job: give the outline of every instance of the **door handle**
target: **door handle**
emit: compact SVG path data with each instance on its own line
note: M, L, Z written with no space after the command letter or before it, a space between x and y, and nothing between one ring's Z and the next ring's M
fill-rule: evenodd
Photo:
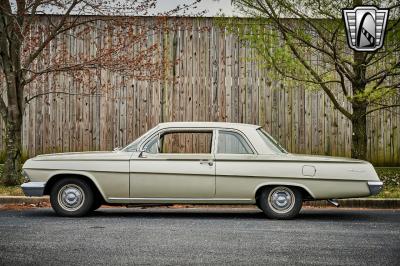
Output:
M209 164L207 165L211 166L213 165L213 161L211 160L200 160L200 164L204 165L202 164Z

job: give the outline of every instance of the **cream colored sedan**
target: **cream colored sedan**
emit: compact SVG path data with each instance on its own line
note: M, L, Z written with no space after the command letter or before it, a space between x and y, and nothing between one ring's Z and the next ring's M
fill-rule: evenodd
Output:
M303 200L329 199L333 204L337 198L363 197L379 193L383 185L371 164L365 161L343 158L320 156L298 155L288 153L267 133L260 126L244 124L209 122L174 122L159 124L125 148L109 152L88 152L41 155L28 160L22 167L26 182L21 186L27 196L50 195L51 204L56 213L65 216L81 216L98 208L103 204L140 204L144 203L167 204L176 203L199 204L256 204L269 218L286 219L295 217L299 213Z

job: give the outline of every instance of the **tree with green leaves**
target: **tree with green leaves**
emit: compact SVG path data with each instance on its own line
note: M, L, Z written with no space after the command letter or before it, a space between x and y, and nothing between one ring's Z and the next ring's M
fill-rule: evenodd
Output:
M234 4L244 13L252 18L244 23L239 20L235 22L239 38L245 41L256 50L262 64L273 70L277 75L291 80L307 87L320 89L324 91L336 109L351 121L353 132L351 154L353 158L366 159L367 153L367 116L376 111L400 106L398 103L388 103L388 99L400 93L400 4L397 0L381 1L350 0L352 1L307 0L233 0ZM342 8L351 8L362 5L371 5L389 9L389 19L387 25L384 47L372 52L361 52L350 49L348 45L342 13ZM336 91L339 89L351 106L351 110L345 108L339 100ZM245 29L240 30L236 23L246 24ZM318 62L311 62L313 57L319 57Z

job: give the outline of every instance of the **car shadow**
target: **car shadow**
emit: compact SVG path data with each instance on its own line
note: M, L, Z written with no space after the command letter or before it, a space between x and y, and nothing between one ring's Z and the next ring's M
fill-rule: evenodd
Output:
M330 221L369 221L375 216L369 211L354 209L313 209L311 210L302 210L297 218L297 219L302 220Z
M153 219L265 219L263 212L257 209L249 209L245 208L241 209L217 208L148 208L101 208L89 214L88 217L131 217Z
M266 218L263 212L257 209L223 209L211 208L207 209L193 208L184 208L180 209L168 208L101 208L85 216L77 219L110 218L135 218L158 219L229 219L236 220L260 219L272 221ZM371 213L371 210L353 209L303 209L295 220L324 221L357 221L384 220L384 216L376 213ZM64 217L60 217L49 207L44 209L32 209L24 214L31 217L49 217L66 219Z

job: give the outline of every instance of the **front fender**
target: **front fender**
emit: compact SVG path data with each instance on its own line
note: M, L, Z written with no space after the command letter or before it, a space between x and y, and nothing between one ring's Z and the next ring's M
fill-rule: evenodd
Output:
M51 183L54 178L58 178L56 177L61 175L65 176L72 175L79 176L83 176L91 180L96 187L99 192L106 201L107 199L105 193L100 185L94 176L90 173L85 171L65 170L56 170L58 171L51 172L48 177L48 181L46 183L46 187L47 185L47 184ZM48 188L47 187L44 189L46 190Z

